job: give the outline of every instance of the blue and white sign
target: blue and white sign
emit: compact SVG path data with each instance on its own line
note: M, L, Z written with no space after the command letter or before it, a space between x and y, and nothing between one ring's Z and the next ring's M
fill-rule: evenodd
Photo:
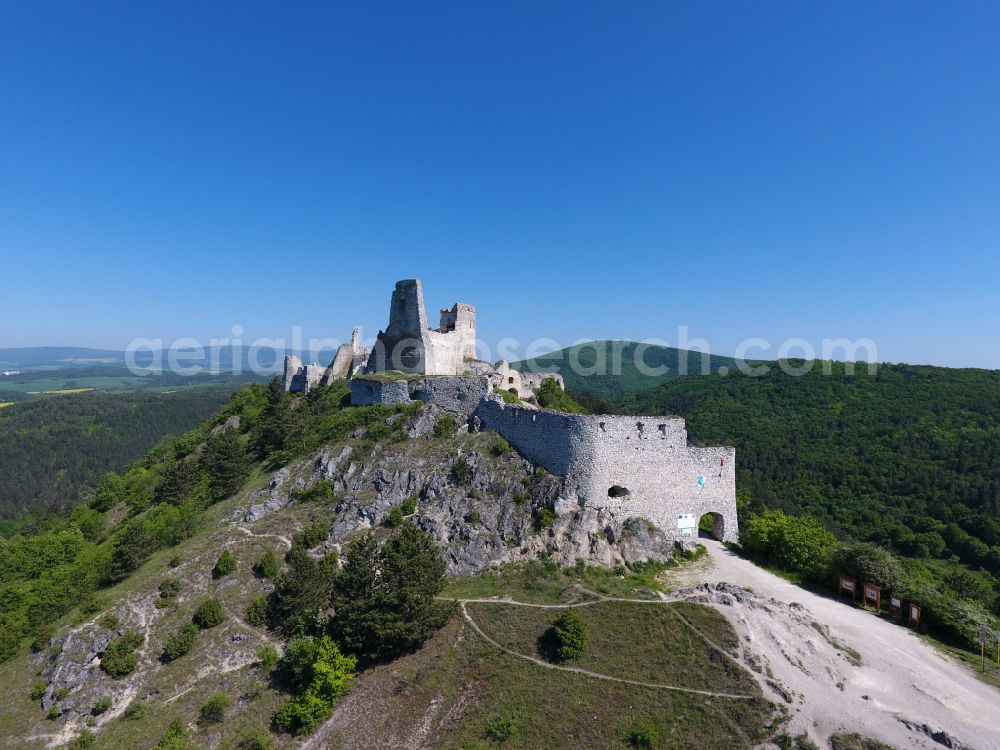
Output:
M698 526L698 520L693 514L684 513L677 516L677 526L680 531L682 536L690 536L695 528Z

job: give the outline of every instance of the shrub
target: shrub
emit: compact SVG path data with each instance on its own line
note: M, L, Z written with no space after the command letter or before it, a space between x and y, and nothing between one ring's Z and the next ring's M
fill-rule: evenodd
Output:
M169 577L163 580L159 585L159 597L165 600L171 599L177 596L181 590L181 584L179 580L175 578Z
M210 479L211 496L215 500L221 500L233 494L239 490L249 472L250 464L244 444L236 430L230 430L208 438L201 462Z
M434 432L435 437L441 439L453 436L456 430L456 423L453 417L449 415L441 415L438 419L435 425Z
M654 750L660 746L663 738L662 732L656 727L652 725L644 724L633 729L627 736L627 741L629 746L638 750Z
M400 526L405 521L405 516L401 506L395 506L389 512L383 522L386 527L393 528Z
M263 595L256 595L248 604L245 611L245 619L247 623L255 627L262 627L266 626L268 621L269 607L267 598Z
M256 567L256 572L262 577L269 579L275 579L281 573L281 564L279 559L272 548L267 548Z
M311 524L293 537L293 545L301 546L306 549L311 549L317 546L326 540L329 535L330 528L328 523L320 521Z
M223 622L225 618L225 614L220 601L216 598L211 598L201 603L196 610L193 616L193 622L201 629L207 629L215 627Z
M765 510L762 514L750 516L741 535L741 540L744 549L750 556L766 562L771 562L788 571L800 574L817 581L823 581L829 578L829 566L830 554L836 543L836 538L817 520L804 516L790 516L779 510Z
M69 688L65 686L54 691L52 695L55 700L61 701L65 700L68 696L70 692Z
M312 502L333 500L335 497L333 483L329 480L322 480L316 482L308 488L295 489L290 493L293 500L300 502Z
M861 581L875 584L891 591L898 589L902 581L902 575L898 561L886 548L869 543L853 543L836 548L832 556L832 561L837 572L856 578Z
M166 661L173 661L190 652L194 645L198 634L198 628L192 621L185 624L176 632L167 639L164 650L163 657Z
M92 746L96 740L96 736L88 730L83 730L80 734L71 741L67 746L67 750L84 750Z
M587 644L587 628L586 623L580 615L573 609L566 609L557 617L552 626L554 643L559 660L566 661L579 658L586 652Z
M100 626L110 630L116 629L120 623L119 617L113 613L109 613L100 619L98 623Z
M142 634L130 629L109 644L101 658L101 668L113 678L120 678L132 673L138 664L139 654L134 651L146 640Z
M535 525L538 530L541 530L553 526L556 520L556 515L552 510L546 507L541 507L535 511Z
M194 750L195 746L188 734L185 722L179 718L172 721L167 730L155 747L155 750Z
M277 666L279 658L277 650L272 646L267 645L260 648L257 653L261 668L264 672L270 672Z
M511 716L504 715L493 718L487 724L484 734L486 738L498 744L504 744L513 742L517 740L521 733L520 723L515 718Z
M102 714L111 708L113 704L112 698L109 696L104 696L93 706L92 712L94 715L98 715Z
M499 389L494 391L494 394L498 395L504 402L511 404L517 404L521 403L521 399L516 394L504 389Z
M199 723L203 725L208 724L214 724L219 722L224 718L225 712L229 709L232 704L232 699L228 692L224 691L218 691L213 693L201 708L199 714Z
M404 501L401 506L402 510L405 515L412 515L416 510L418 501L416 497L411 497Z
M464 457L460 457L453 465L451 471L451 476L453 480L457 485L464 486L468 485L472 478L473 470L471 466Z
M48 686L46 681L39 679L33 685L30 694L30 699L33 701L41 700L45 695Z
M356 662L354 657L342 655L336 643L326 635L319 639L303 638L294 639L290 642L283 664L284 670L289 676L294 695L281 708L275 716L275 725L283 731L299 735L306 735L329 717L333 704L353 678Z
M181 564L182 560L180 556L175 554L169 559L168 563L168 567L172 568L176 568Z
M58 718L62 715L62 710L58 704L53 704L50 708L47 714L47 719L54 720Z
M538 403L542 407L568 413L582 413L586 411L571 396L562 389L554 378L545 378L535 392L535 396Z
M492 442L490 446L490 450L493 455L498 457L506 455L512 452L512 448L508 441L501 436L497 436Z
M143 704L138 700L134 700L125 708L121 715L121 719L127 721L139 720L143 716L144 710Z
M214 578L220 578L235 572L237 565L237 561L234 554L229 550L224 550L218 558L212 572Z
M236 744L236 750L271 750L273 746L272 738L266 732L259 730L253 730L242 735Z

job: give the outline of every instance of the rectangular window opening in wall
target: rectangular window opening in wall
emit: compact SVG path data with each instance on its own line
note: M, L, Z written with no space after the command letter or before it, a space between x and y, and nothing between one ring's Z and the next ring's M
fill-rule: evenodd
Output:
M602 432L606 431L606 426L605 422L601 421L603 422L599 422L599 426Z
M659 426L658 424L658 429L661 434L661 437L665 438L666 436L666 424L660 424Z

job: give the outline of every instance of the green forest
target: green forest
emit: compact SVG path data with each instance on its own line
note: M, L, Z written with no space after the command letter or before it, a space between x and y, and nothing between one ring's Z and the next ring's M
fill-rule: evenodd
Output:
M122 394L86 393L63 396L49 396L28 402L12 404L0 410L0 521L18 518L35 511L67 511L80 498L83 488L95 484L105 472L120 469L143 454L165 435L183 433L215 413L229 399L235 388L231 385L203 387L170 393L138 393Z

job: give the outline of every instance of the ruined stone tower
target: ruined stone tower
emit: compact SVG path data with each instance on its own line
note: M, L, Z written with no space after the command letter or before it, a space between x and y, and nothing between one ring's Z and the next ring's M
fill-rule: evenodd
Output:
M458 302L450 309L440 310L440 323L437 329L429 327L424 305L421 282L415 278L397 282L391 298L389 323L386 329L380 332L365 369L369 372L396 370L407 373L431 375L458 375L464 371L466 358L473 358L475 354L476 326L475 307Z

